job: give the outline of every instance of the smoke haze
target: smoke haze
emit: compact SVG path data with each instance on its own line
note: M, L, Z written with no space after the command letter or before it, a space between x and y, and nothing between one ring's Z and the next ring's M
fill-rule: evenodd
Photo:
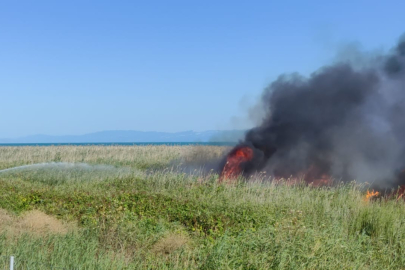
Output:
M403 36L394 48L386 54L370 57L366 53L356 52L362 62L340 61L332 65L323 67L306 78L298 74L282 75L265 89L262 95L261 104L263 118L258 126L248 131L241 145L247 145L253 148L256 158L243 166L246 175L263 169L275 176L288 177L312 168L315 177L326 174L338 179L346 181L354 180L372 183L378 188L388 188L403 184L400 175L401 170L405 169L405 39Z

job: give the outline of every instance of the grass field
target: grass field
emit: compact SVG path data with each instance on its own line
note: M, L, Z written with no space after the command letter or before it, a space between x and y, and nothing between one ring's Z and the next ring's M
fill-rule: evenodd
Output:
M230 185L217 184L218 175L191 175L177 170L177 162L196 164L201 160L219 158L227 149L223 147L199 146L58 146L52 147L0 147L0 170L24 165L41 164L0 172L0 269L6 269L6 256L15 255L18 269L386 269L405 269L405 202L396 200L364 201L364 191L354 183L333 187L313 188L302 185L291 186L271 183L264 178Z

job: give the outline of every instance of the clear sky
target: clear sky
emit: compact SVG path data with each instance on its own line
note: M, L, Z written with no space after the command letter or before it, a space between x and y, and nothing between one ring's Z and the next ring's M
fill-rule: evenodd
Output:
M37 134L61 135L80 134L105 130L177 131L239 128L245 125L242 118L266 85L282 73L296 71L307 74L331 60L339 46L347 42L357 42L367 49L390 49L405 30L405 1L375 0L353 1L239 1L235 0L193 1L135 1L73 1L21 1L3 0L0 4L0 138L15 137Z

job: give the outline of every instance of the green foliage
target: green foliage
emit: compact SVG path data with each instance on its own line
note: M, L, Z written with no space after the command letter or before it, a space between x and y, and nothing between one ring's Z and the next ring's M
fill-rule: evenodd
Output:
M216 180L218 176L214 174L204 177L187 175L170 168L155 171L141 170L142 159L136 166L99 155L91 158L111 166L88 170L81 167L28 169L0 173L0 207L18 216L29 210L37 209L57 218L78 225L78 230L64 235L52 234L43 237L27 234L11 237L4 232L0 237L0 255L15 255L18 269L47 269L59 267L83 269L338 269L401 269L405 264L405 204L396 200L364 201L364 193L353 183L334 187L314 188L302 185L290 186L263 182L251 183L241 182L232 185L218 184ZM56 159L67 161L66 153L74 150L67 148L48 155L50 163ZM82 162L89 159L82 148L71 162ZM170 245L170 253L158 254L156 243ZM173 154L168 146L165 157L178 158L179 149L175 148ZM149 168L171 163L158 159L155 165L148 159ZM181 236L178 246L167 241L173 241ZM5 267L6 262L0 261L0 267ZM127 155L121 148L117 153ZM150 148L151 152L162 149Z

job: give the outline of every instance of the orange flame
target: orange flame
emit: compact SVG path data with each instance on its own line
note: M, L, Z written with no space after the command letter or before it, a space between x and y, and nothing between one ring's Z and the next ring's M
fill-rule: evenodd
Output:
M380 195L381 194L377 191L372 190L371 192L368 190L367 189L367 193L365 197L365 200L368 200L374 197L376 197Z
M219 180L220 182L226 179L229 179L236 178L242 173L242 169L240 166L242 162L250 161L253 157L253 151L251 148L247 147L240 147L233 152L228 155L226 163L221 173Z
M332 185L332 177L324 172L317 166L313 164L305 171L300 174L303 175L303 178L306 183L310 184L315 187L322 186Z

